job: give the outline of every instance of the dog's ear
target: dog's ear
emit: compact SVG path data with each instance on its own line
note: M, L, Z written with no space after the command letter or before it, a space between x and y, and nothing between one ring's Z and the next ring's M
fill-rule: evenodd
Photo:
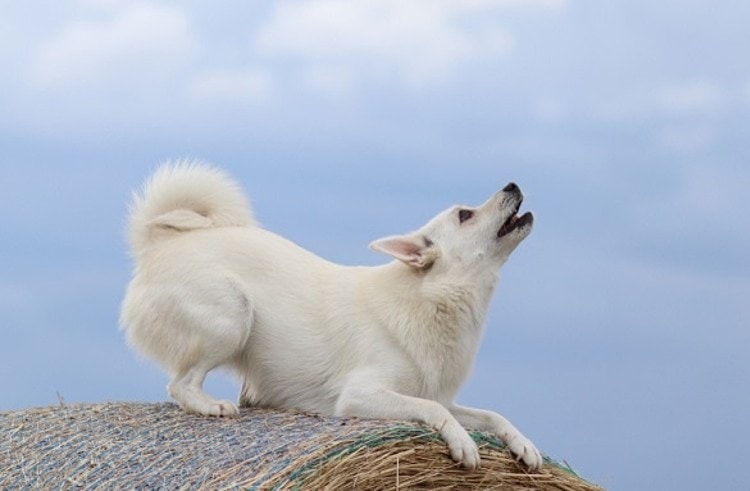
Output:
M438 256L437 248L430 242L418 237L408 236L392 236L380 239L371 243L369 247L375 251L385 253L399 260L412 267L420 269L425 269L432 265Z

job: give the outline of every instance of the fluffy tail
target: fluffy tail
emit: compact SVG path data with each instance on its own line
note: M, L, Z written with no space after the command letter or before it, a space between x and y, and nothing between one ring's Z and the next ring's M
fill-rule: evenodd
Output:
M134 193L129 216L129 239L134 254L138 255L145 251L153 242L173 233L182 233L198 229L229 226L250 226L256 224L248 202L239 186L223 172L204 164L187 162L177 162L164 165L157 170L146 183L142 193Z

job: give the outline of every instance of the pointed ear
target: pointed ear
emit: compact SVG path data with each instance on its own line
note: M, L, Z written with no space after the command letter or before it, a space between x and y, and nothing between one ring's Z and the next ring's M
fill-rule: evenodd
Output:
M432 265L438 256L437 248L431 243L425 244L424 239L410 236L392 236L380 239L371 243L369 247L375 251L385 253L399 260L412 267L423 269Z

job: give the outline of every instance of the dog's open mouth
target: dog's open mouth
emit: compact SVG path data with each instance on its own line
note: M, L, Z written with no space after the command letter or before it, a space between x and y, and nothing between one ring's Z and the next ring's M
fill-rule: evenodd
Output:
M519 217L517 209L516 212L507 219L502 225L499 229L497 233L497 237L500 238L517 229L533 222L533 216L531 212L527 212Z

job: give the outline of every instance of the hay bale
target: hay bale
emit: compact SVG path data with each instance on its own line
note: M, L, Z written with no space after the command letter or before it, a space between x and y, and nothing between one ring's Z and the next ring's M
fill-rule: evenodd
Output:
M299 413L259 409L243 409L239 419L210 418L187 414L172 404L108 403L92 405L65 405L0 413L0 489L153 489L158 488L183 489L469 489L594 491L601 489L577 477L571 470L548 460L540 473L528 473L513 460L496 437L480 432L471 433L480 446L482 469L472 472L456 467L439 435L431 429L413 423L326 417Z

